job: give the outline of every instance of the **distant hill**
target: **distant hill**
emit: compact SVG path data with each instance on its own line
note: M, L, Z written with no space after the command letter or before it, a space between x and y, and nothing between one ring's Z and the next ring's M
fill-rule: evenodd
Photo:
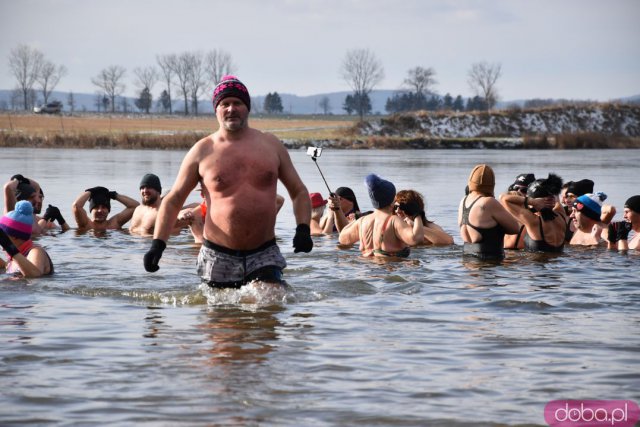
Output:
M342 91L305 96L283 93L279 93L285 114L323 114L324 112L320 105L321 100L326 96L329 100L329 114L344 114L343 106L345 98L351 91ZM385 106L388 98L394 95L398 91L392 90L374 90L370 95L373 114L386 114ZM96 94L74 93L75 108L76 112L91 111L96 111ZM11 104L11 90L0 90L0 111L9 109ZM53 91L49 101L56 100L61 101L64 105L63 111L70 111L67 103L69 92ZM252 113L261 113L265 96L257 96L252 98ZM199 101L199 113L206 114L213 114L213 109L210 100ZM513 100L511 101L499 101L496 107L501 109L516 105L522 106L526 100ZM640 103L640 94L614 100L626 103ZM184 102L176 99L173 103L173 112L179 112L184 110ZM126 97L129 111L137 111L132 97ZM122 111L122 101L118 101L118 110Z

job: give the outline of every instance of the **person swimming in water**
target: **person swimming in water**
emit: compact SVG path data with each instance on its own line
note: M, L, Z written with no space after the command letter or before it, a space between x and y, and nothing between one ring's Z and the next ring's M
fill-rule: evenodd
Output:
M30 278L53 274L54 268L51 259L45 249L31 240L34 220L33 215L33 207L29 201L24 200L16 203L14 210L3 216L0 220L0 244L9 256L8 262L0 259L0 268L4 268L7 273Z
M339 232L348 224L359 218L362 214L355 194L351 188L347 187L339 187L334 193L330 194L327 200L329 208L321 221L324 225L325 217L327 222L332 223L332 232Z
M423 224L421 215L417 214L413 217L413 226L409 225L393 213L393 204L396 193L395 186L390 182L374 174L370 174L366 177L365 181L374 210L372 214L361 217L345 226L340 233L339 242L343 245L350 245L360 241L360 249L363 256L390 257L408 257L410 252L410 246L414 246L423 242L424 238Z
M420 215L423 223L424 239L423 244L430 245L450 245L454 243L453 237L447 233L438 225L434 222L427 219L425 209L424 199L421 193L414 190L401 190L396 195L394 202L394 213L400 218L412 226L414 217Z
M516 219L494 198L495 176L491 167L485 164L481 164L474 167L469 177L468 184L469 193L460 202L458 213L458 221L461 237L464 242L463 255L471 255L483 260L498 260L504 258L504 234L516 234L520 228Z
M508 187L507 192L510 194L526 196L528 186L536 179L533 173L519 174L513 183ZM526 234L526 230L524 225L520 224L520 228L518 233L513 235L507 233L504 238L504 249L511 250L517 250L524 249L524 238Z
M615 222L611 222L608 227L608 234L609 248L624 251L630 249L640 250L640 195L634 195L625 202L623 214L624 221ZM633 236L629 238L631 231L633 231Z
M570 216L576 229L570 241L570 245L591 246L598 246L606 244L608 241L602 236L603 226L601 221L602 213L603 201L607 199L607 195L601 191L596 193L587 193L577 198L573 203L573 210Z
M539 179L534 181L529 185L525 196L511 193L501 194L500 199L505 208L527 229L524 238L524 248L529 251L554 252L562 252L564 246L567 221L562 207L559 202L559 196L562 186L562 179L557 175L550 173L547 179Z

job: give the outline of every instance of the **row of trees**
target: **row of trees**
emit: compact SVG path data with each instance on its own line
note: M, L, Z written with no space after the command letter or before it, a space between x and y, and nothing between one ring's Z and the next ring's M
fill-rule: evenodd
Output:
M369 95L384 77L384 70L381 63L369 49L355 49L347 52L340 71L343 78L351 87L353 94L346 97L343 109L349 114L355 112L363 119L365 115L370 113L371 107ZM429 110L449 109L460 110L465 109L464 102L459 94L454 101L448 93L441 99L432 89L437 83L433 68L426 68L418 66L409 70L407 78L402 82L409 92L402 92L387 100L386 110L390 112L411 111L424 109ZM468 100L466 109L476 109L488 110L493 108L499 98L497 87L497 82L502 73L501 64L495 63L480 62L473 64L468 72L468 83L470 88L477 96Z
M184 102L183 114L198 114L198 102L205 93L209 93L225 74L235 74L235 68L230 54L222 50L216 49L208 52L186 52L156 56L156 65L133 68L133 75L137 96L134 103L136 108L147 113L153 108L153 89L159 82L163 87L156 105L163 112L172 114L174 95ZM21 45L11 51L9 60L10 70L16 79L25 111L33 103L34 86L40 91L45 103L61 78L67 74L67 68L50 61L37 49L25 45ZM347 52L340 69L340 74L354 92L346 98L343 107L349 114L356 113L362 118L371 112L370 92L384 79L384 70L381 63L369 49L355 49ZM442 109L464 110L461 95L452 100L449 94L441 99L432 88L437 84L433 68L417 67L409 70L403 82L405 89L387 101L386 109L390 112L410 111L421 109L433 110ZM496 84L501 75L501 65L481 62L472 65L468 73L468 84L477 96L467 102L466 109L492 109L498 100ZM111 65L101 70L91 81L98 89L96 96L96 107L116 112L116 101L126 90L125 79L127 71L123 66ZM267 94L264 103L264 110L268 113L281 113L283 109L280 97L276 92ZM319 105L326 114L330 111L329 99L324 97Z
M178 54L157 55L156 60L157 66L138 67L133 70L134 76L134 83L139 95L135 102L136 107L148 114L153 105L152 89L159 81L164 87L160 96L159 105L164 112L173 113L172 109L174 88L184 103L184 114L188 116L190 105L194 115L198 115L198 102L203 94L211 91L224 75L235 73L235 68L230 54L222 50L215 49L206 53L198 52L185 52ZM109 98L112 112L114 113L116 97L121 96L126 87L123 81L126 71L124 67L114 65L103 69L97 76L92 79L92 83L103 91L104 95Z

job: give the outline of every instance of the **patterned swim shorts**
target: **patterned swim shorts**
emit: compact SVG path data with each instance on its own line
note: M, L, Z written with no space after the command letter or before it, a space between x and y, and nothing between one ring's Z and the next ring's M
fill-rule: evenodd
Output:
M202 280L210 286L221 288L238 288L254 279L280 282L282 271L286 266L286 262L277 245L274 238L254 250L234 250L223 247L205 239L199 253L197 261L197 271Z

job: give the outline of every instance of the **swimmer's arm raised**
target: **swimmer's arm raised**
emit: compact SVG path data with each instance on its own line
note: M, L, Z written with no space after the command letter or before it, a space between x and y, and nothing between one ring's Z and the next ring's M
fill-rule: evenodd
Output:
M126 206L125 209L114 216L112 220L116 222L118 227L122 227L125 223L129 221L133 215L135 209L139 204L139 202L127 196L118 193L114 199Z
M400 220L394 220L394 229L397 236L405 243L412 246L422 243L424 240L424 235L423 224L421 216L417 215L413 220L413 225L411 226L404 221Z
M79 228L85 228L89 225L90 221L88 216L84 208L84 206L91 196L91 194L89 191L85 191L80 194L72 204L72 212Z

